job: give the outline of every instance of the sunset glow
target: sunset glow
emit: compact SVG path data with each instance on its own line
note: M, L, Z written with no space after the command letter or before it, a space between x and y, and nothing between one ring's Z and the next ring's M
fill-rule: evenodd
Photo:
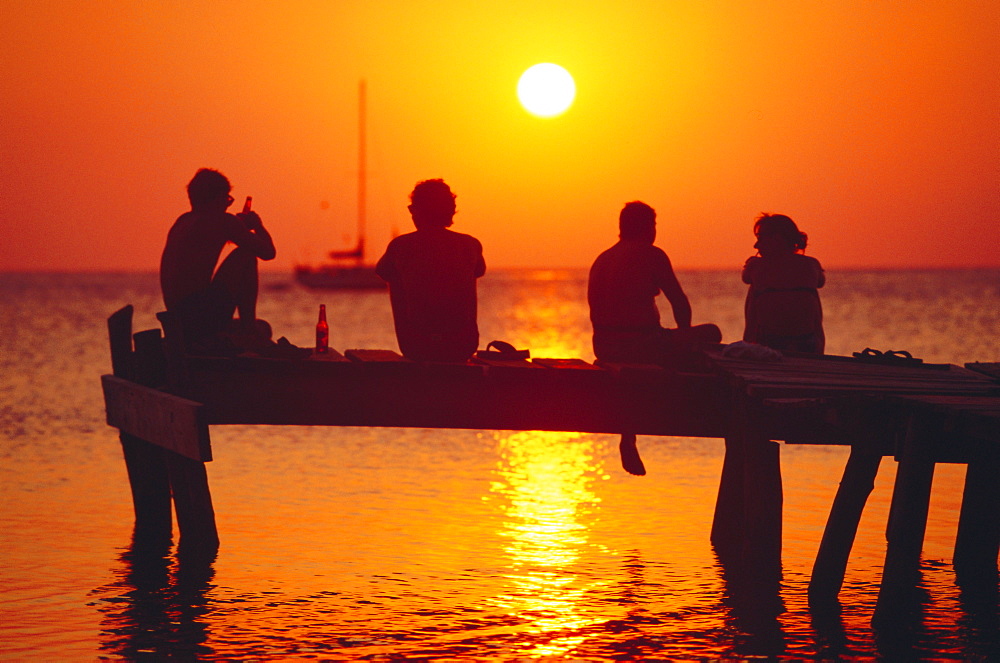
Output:
M624 201L644 200L659 213L659 241L677 266L737 269L752 252L751 222L762 211L787 213L809 234L809 249L827 268L1000 265L1000 190L996 185L1000 139L995 64L1000 57L995 4L979 0L886 3L828 2L773 5L647 1L566 5L521 1L497 5L457 2L217 3L66 2L21 4L0 22L2 178L0 270L155 270L169 225L188 207L183 187L199 167L216 167L231 179L238 202L248 195L274 237L279 256L265 269L283 271L353 245L357 202L357 86L368 81L368 249L377 258L395 231L410 230L406 196L419 179L443 177L459 196L455 229L481 238L489 266L585 267L617 237L616 217ZM523 110L513 85L529 66L555 62L572 74L581 92L566 113L546 121Z

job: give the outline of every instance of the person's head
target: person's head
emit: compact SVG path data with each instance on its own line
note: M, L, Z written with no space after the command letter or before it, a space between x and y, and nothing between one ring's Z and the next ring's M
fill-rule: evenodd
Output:
M198 170L187 186L187 191L192 209L206 209L220 206L223 212L234 200L230 195L231 185L229 181L223 174L216 170L205 168Z
M418 229L423 228L436 227L445 228L452 225L454 215L456 211L456 196L442 179L430 179L419 182L410 194L410 204L408 208L415 225Z
M753 230L757 240L754 246L762 254L784 251L793 252L803 252L807 243L807 235L799 230L793 220L787 215L762 213L756 220Z
M653 242L656 236L655 211L651 206L639 201L634 201L626 204L620 212L619 221L619 237L623 240L636 240Z

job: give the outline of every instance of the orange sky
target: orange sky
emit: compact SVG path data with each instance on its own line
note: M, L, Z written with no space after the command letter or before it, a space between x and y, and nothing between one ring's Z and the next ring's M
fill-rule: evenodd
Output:
M510 0L503 3L389 1L43 2L0 4L0 170L0 270L155 270L168 226L187 206L184 187L198 166L217 167L231 178L238 201L249 193L278 245L277 270L351 244L356 215L357 85L369 81L369 247L377 259L394 229L410 231L406 197L416 180L443 176L459 195L455 229L481 238L491 266L585 266L616 239L617 213L626 200L643 199L659 211L660 243L679 267L738 267L752 251L751 220L761 211L787 212L810 236L810 251L828 267L1000 266L1000 8L994 0L746 2L703 1L557 2ZM577 102L561 117L540 120L521 109L514 93L519 75L530 65L547 61L567 67L577 81Z

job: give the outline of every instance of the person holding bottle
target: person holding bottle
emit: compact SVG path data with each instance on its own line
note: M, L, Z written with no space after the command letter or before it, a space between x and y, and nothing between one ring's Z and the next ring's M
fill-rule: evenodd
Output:
M170 229L161 258L159 275L163 299L167 311L176 314L189 350L212 354L231 354L268 346L271 342L270 325L256 317L258 288L258 260L273 260L276 254L274 243L258 214L248 209L235 215L226 212L234 201L229 180L217 170L201 168L186 187L192 209L178 218ZM225 247L230 243L236 246L219 264L219 260Z

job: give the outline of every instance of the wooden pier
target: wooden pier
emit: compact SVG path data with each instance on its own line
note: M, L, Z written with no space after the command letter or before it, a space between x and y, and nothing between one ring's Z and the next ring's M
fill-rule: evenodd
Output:
M958 582L997 584L1000 543L1000 378L996 365L884 365L841 357L786 356L775 363L732 358L713 350L701 365L674 372L648 365L593 365L578 359L478 360L465 364L413 363L388 350L354 350L297 360L184 356L169 319L160 315L167 335L156 329L132 334L132 308L127 306L108 318L114 374L102 376L109 425L119 428L135 504L136 541L169 542L172 533L171 500L178 519L180 555L215 555L219 542L204 463L212 460L209 426L231 424L358 426L568 431L718 438L726 439L726 453L711 536L720 559L748 577L775 584L780 577L782 491L778 443L850 445L851 451L814 566L809 592L812 604L836 603L860 516L882 458L889 456L899 463L887 533L887 552L874 624L892 622L885 617L910 600L918 573L934 465L943 462L969 465L953 562Z

